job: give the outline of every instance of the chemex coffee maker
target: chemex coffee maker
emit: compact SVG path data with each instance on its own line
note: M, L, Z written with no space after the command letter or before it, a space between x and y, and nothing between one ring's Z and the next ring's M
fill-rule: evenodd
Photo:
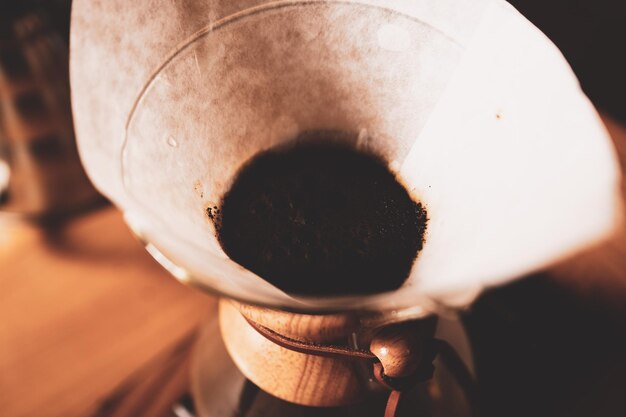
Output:
M126 220L152 255L180 281L221 295L218 326L210 327L198 347L192 387L200 416L309 415L477 415L470 346L454 313L470 304L485 287L501 284L575 254L609 237L619 222L619 172L612 146L599 118L557 47L504 0L427 0L269 1L258 0L106 1L76 0L73 4L70 63L73 107L80 155L92 182L124 212ZM331 148L349 155L362 155L385 172L420 213L418 228L397 227L387 212L400 199L380 200L390 188L344 161L327 155ZM398 285L371 287L372 282L391 283L391 263L382 269L375 262L381 253L396 255L407 241L419 243ZM380 214L363 234L341 235L341 224L360 226L363 205ZM244 176L248 184L239 188L241 217L232 217L224 206ZM324 256L344 268L342 276L316 263L327 246ZM357 208L347 210L357 189L371 192ZM280 257L266 239L280 228ZM226 246L220 234L227 221L234 232ZM389 239L370 250L365 242L380 235ZM344 217L331 227L324 222L343 209ZM332 136L332 148L316 144L320 137ZM298 205L303 200L320 207L310 213ZM261 157L266 170L252 171ZM316 281L324 282L324 291L316 291ZM311 261L298 270L297 260Z

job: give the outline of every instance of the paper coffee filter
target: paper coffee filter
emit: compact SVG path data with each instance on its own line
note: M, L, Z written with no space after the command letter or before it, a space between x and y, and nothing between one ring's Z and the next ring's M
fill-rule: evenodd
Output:
M608 135L560 53L542 34L504 1L436 1L329 1L242 2L242 8L220 14L227 3L190 1L185 7L205 7L210 21L168 48L158 45L160 55L134 91L113 88L128 106L118 126L119 141L109 139L89 117L88 110L113 108L115 104L93 96L87 101L78 93L104 81L85 75L94 56L87 38L74 43L72 69L75 116L81 155L92 180L125 211L130 223L147 243L149 251L179 279L247 301L285 308L328 310L351 308L386 309L435 304L458 306L469 304L485 286L500 284L561 259L607 237L618 220L618 169ZM206 208L217 207L241 166L259 152L292 140L297 134L314 128L352 132L345 138L355 146L381 155L412 195L426 206L429 218L425 243L405 284L398 291L366 297L293 298L230 260L220 248ZM165 11L152 17L163 21L170 18ZM73 13L81 17L80 1Z

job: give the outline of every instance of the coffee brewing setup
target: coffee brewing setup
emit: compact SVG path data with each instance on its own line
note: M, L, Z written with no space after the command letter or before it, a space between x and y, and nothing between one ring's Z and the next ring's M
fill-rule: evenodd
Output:
M309 415L477 415L471 348L455 313L469 305L485 287L497 286L571 256L609 237L620 222L619 171L609 137L558 48L504 0L73 2L70 54L71 94L80 156L90 178L124 213L129 225L145 244L148 251L181 282L221 295L219 320L210 323L198 345L191 386L200 416ZM330 131L334 148L375 158L403 191L387 201L394 184L368 179L374 167L362 172L318 149ZM320 247L299 253L295 246L281 247L281 257L267 244L257 251L254 246L280 228L296 223L305 236L315 236ZM392 280L391 265L377 271L376 256L386 252L392 258L401 250L398 242L415 242L416 251L398 285L386 286ZM359 207L351 208L338 224L310 223L326 206L329 217L356 201L380 215L375 234L360 220ZM413 229L403 226L397 235L388 209L406 196L407 204L423 215ZM351 267L335 277L314 262L298 271L295 259L319 259L318 252ZM380 234L389 239L371 251L359 236ZM335 232L341 223L366 232L346 240ZM228 201L245 201L240 217L228 214ZM311 212L296 212L300 200L319 205ZM280 200L295 211L293 217L280 217ZM267 169L245 174L260 158L265 158ZM362 188L370 198L353 197Z

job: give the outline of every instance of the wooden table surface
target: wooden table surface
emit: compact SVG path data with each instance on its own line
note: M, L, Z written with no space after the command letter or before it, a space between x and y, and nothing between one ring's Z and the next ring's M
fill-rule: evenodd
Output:
M109 206L74 217L69 221L46 228L0 213L0 417L129 417L134 416L157 417L170 415L171 404L187 389L189 354L198 325L215 311L215 299L179 284L157 265L131 235L117 210ZM606 273L589 280L587 275L578 279L567 273L556 278L582 294L590 293L621 305L626 295L626 269L608 265ZM478 345L493 346L493 330L483 326L493 315L491 307L484 309L479 301L474 321L479 327L473 330L471 315L468 322ZM626 129L611 119L604 119L619 149L622 162L626 161ZM622 237L612 243L610 256L626 258L626 228ZM496 363L492 372L497 379L503 377L495 371L504 367ZM502 357L504 365L511 363L511 357ZM505 386L498 379L492 387ZM480 317L481 308L486 311L487 317ZM488 366L482 375L490 376ZM602 251L590 257L604 256Z
M7 215L0 217L0 417L140 416L162 416L174 400L187 389L186 354L198 325L213 310L215 299L180 284L168 275L144 250L141 244L130 234L119 212L110 206L82 215L48 230ZM120 397L129 386L145 384L151 377L146 370L156 369L172 373L151 387L151 400ZM138 388L133 395L147 395ZM156 397L154 389L163 391Z

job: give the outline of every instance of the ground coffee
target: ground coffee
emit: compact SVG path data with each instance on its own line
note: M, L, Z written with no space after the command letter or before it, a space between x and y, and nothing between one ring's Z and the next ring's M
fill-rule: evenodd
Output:
M215 222L220 244L230 258L286 292L296 295L321 296L377 293L397 289L406 280L417 254L422 247L427 218L426 212L420 203L414 201L380 157L359 151L337 138L345 134L335 132L317 131L303 134L287 145L258 154L239 171L230 189L223 197L221 207L209 209L208 214Z

